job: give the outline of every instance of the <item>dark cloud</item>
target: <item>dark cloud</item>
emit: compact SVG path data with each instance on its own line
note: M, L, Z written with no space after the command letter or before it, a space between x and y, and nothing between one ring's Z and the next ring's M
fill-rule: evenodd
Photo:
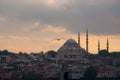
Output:
M45 2L46 0L45 1L41 0L34 0L36 1L30 0L31 1L27 0L26 1L20 0L9 0L11 1L5 0L1 0L0 3L0 17L5 17L9 20L8 24L4 24L0 23L0 31L6 32L4 31L18 32L15 30L19 29L21 30L23 29L19 28L23 26L21 25L29 22L33 22L37 21L44 25L45 24L49 24L55 26L63 26L73 32L79 32L77 31L84 32L85 32L88 27L90 33L94 34L113 35L120 34L120 9L120 1L118 0L110 0L106 1L102 0L98 1L99 0L61 0L61 2L58 0L55 1L57 2L52 5L47 5ZM62 3L62 1L67 1L64 3ZM9 25L10 24L12 25Z

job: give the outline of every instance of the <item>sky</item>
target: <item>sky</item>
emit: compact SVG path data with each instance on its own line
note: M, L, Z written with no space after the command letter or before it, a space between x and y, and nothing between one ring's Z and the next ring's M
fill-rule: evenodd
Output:
M67 39L72 38L76 40L77 42L77 33L80 32L81 36L81 48L85 48L86 29L90 30L89 31L89 52L93 53L97 53L98 40L100 40L101 48L102 49L106 49L106 43L107 37L109 40L110 52L115 51L120 51L120 0L0 0L0 50L2 50L6 49L15 52L21 52L19 51L28 52L37 52L44 51L53 50L57 51L65 42ZM57 38L66 38L60 41L54 40Z

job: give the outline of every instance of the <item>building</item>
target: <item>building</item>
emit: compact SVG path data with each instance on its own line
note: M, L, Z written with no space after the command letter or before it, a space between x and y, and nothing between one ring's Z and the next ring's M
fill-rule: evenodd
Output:
M58 58L59 62L58 60L59 64L58 64L61 68L61 73L60 71L61 75L60 78L65 78L64 77L64 74L68 73L68 78L71 79L81 79L79 78L83 77L85 71L88 66L89 68L89 60L83 57L88 53L82 48L81 48L79 44L73 39L69 39L63 44L62 48L61 46L59 50L58 48L57 54L58 52ZM61 80L63 79L59 79Z
M79 46L77 42L73 39L69 39L63 44L62 48L61 46L59 50L58 48L57 54L58 52L58 56L62 59L71 60L76 60L74 59L78 60L83 59L81 58L85 56L84 55L88 52L85 52L85 50Z

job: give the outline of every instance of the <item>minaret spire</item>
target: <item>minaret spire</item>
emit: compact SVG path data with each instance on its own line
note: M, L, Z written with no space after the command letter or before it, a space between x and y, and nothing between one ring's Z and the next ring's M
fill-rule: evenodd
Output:
M100 51L100 41L98 39L98 54Z
M86 50L88 53L88 28L86 31Z
M80 32L78 32L78 44L80 47Z
M109 41L107 37L107 41L106 48L109 53Z

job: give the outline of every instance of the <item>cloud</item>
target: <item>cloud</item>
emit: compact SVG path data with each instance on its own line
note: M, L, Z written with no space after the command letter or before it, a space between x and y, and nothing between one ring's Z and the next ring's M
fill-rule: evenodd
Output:
M40 44L44 45L42 43L45 43L54 38L59 37L64 37L71 38L71 36L74 36L77 32L81 32L83 35L88 27L89 31L89 33L92 35L102 35L113 36L120 35L120 9L119 11L120 5L120 1L118 0L71 0L0 0L0 35L5 36L10 36L12 39L20 41L21 39L23 42L25 38L25 41L27 36L31 41L27 43L26 44L26 45L31 44L34 42L38 43L38 41L43 42ZM41 40L40 38L44 39L45 40ZM53 42L53 43L57 45L57 44ZM54 47L56 46L51 46Z
M4 23L8 21L7 20L5 17L0 17L0 23Z
M5 0L1 0L0 3L0 16L3 18L0 18L0 21L6 20L2 17L4 17L10 20L9 22L9 26L4 24L4 25L5 29L10 27L12 27L12 29L13 33L16 29L16 27L18 28L21 26L20 25L32 22L33 23L37 21L37 22L41 22L40 26L41 25L49 24L55 26L62 26L68 29L72 32L76 32L80 31L81 32L85 32L86 28L88 28L90 33L92 34L113 35L120 34L119 30L120 28L120 9L119 11L120 4L119 6L120 2L119 0L111 0L107 1L101 0L100 1L96 0L43 0L25 0L27 1L21 0L10 0L12 1ZM36 29L40 27L36 26L35 25ZM38 23L34 23L37 25L38 25ZM3 24L0 24L2 26L3 26ZM11 31L10 29L8 32ZM2 28L4 29L3 27L0 28ZM24 27L26 27L25 25ZM44 27L43 25L42 27Z
M57 41L57 40L54 39L63 37L64 33L67 30L63 27L55 27L54 29L54 27L50 25L47 25L42 29L37 30L37 32L35 31L30 31L32 32L28 34L26 33L23 35L15 34L4 35L0 35L0 39L1 39L0 43L1 45L0 49L7 49L14 52L18 52L22 50L22 51L27 52L38 52L43 50L45 51L53 49L56 50L62 45L64 41L62 41L62 43ZM25 29L24 30L25 32L29 31L26 29ZM65 34L64 38L66 36ZM34 46L34 50L33 48Z
M42 32L47 33L48 32L49 33L53 32L54 33L61 33L59 34L64 33L66 32L66 29L60 26L59 27L55 27L50 25L47 25L42 31Z
M65 9L65 4L66 6L69 2L69 0L45 0L45 2L46 6L52 9Z

